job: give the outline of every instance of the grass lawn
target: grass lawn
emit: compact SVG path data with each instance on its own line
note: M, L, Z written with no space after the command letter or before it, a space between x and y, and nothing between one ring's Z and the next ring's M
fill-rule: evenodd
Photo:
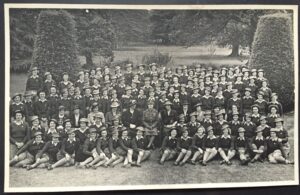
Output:
M150 160L144 163L142 168L133 167L129 169L121 168L119 164L116 168L99 168L96 170L83 170L72 167L66 168L58 168L52 171L48 171L44 169L38 169L30 171L14 168L10 168L9 172L10 178L10 187L46 187L89 186L114 185L129 185L152 184L207 183L234 182L253 182L294 180L294 165L272 165L267 162L263 163L257 163L247 166L240 166L237 160L234 160L232 166L220 165L218 160L213 161L206 167L198 165L195 166L188 164L183 167L174 167L171 162L167 162L163 167L157 163L158 153L156 150L152 155ZM173 59L176 64L192 64L193 62L223 64L232 64L236 65L244 63L238 58L232 58L226 57L231 51L227 49L218 49L213 57L210 56L208 50L204 47L192 47L188 48L178 47L158 47L159 51L168 53L173 56ZM140 63L143 55L152 52L155 47L132 47L125 50L115 51L115 60L122 60L129 59L136 63ZM10 93L24 92L27 74L12 74L10 82L11 86ZM294 112L284 115L285 125L289 132L291 147L292 147L291 156L292 160L294 157L294 132ZM82 57L80 62L85 63ZM97 64L97 57L95 61Z

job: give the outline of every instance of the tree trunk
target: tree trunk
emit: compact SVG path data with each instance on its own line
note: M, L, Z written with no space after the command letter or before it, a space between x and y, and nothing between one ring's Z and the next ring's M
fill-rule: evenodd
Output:
M93 64L92 53L90 52L86 52L85 56L86 60L86 65L89 66L93 66Z
M232 51L230 55L228 56L231 57L238 57L239 55L239 44L237 43L233 43L232 47Z

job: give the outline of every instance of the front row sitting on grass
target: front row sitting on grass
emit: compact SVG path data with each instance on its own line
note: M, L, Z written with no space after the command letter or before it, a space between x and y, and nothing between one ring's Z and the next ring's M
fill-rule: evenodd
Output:
M60 142L60 134L56 133L52 133L52 140L45 143L43 140L43 134L39 131L35 132L33 139L19 149L14 157L10 160L10 166L27 168L25 169L30 170L36 168L46 168L49 170L63 166L65 167L74 165L79 168L91 168L96 169L101 166L106 167L113 167L123 162L122 167L127 168L132 166L141 167L141 163L150 158L152 150L147 147L149 141L143 136L144 128L139 126L135 128L136 136L132 138L128 136L128 129L124 128L117 130L111 131L111 138L108 137L108 133L106 129L102 129L100 137L97 137L96 129L92 127L85 132L87 137L82 145L76 135L76 131L72 128L67 131L68 136ZM230 135L231 129L226 123L222 127L222 134L219 136L214 135L214 128L211 126L207 127L207 134L204 127L200 126L193 137L188 137L189 131L184 129L180 138L176 129L171 129L168 136L164 137L162 145L160 149L161 153L159 164L163 165L167 161L175 159L174 166L184 166L187 162L193 165L200 163L205 167L210 160L221 158L220 164L232 165L231 161L236 155L239 160L241 165L248 165L249 162L253 163L257 161L263 162L267 158L272 165L277 163L290 164L294 163L288 160L289 150L287 135L280 125L283 119L276 119L277 126L270 129L270 136L265 138L263 135L263 128L260 126L256 128L256 135L251 139L245 137L245 128L239 127L237 136ZM119 137L119 130L121 134Z

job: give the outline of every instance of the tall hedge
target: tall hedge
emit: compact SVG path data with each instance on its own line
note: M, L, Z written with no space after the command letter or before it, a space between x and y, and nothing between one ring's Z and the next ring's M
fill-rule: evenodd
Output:
M36 66L39 67L41 72L50 71L53 73L53 77L56 79L61 76L63 72L67 72L74 76L79 67L79 62L77 52L75 22L72 17L68 12L61 10L55 10L47 11L49 10L40 12L37 22L37 33L35 38L33 55L32 60L32 66Z
M284 111L289 111L294 109L294 58L292 23L291 20L290 15L286 14L274 14L270 15L265 15L260 18L257 27L252 47L252 52L249 63L253 68L263 68L265 71L265 76L269 81L270 87L272 91L278 93L279 97L279 101L283 104Z

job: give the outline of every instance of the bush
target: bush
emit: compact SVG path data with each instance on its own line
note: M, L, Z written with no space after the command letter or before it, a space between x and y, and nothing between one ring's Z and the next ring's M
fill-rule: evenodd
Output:
M172 62L172 56L170 56L167 52L166 54L162 54L158 49L155 49L152 54L147 54L142 57L142 63L146 64L147 65L152 64L150 63L155 63L159 65L168 65L168 63Z
M269 81L271 90L279 94L279 100L283 105L285 111L289 111L294 109L294 59L293 40L292 25L291 18L286 14L274 14L262 16L259 20L254 39L252 47L252 52L249 63L251 67L256 68L261 68L265 70L265 76Z
M77 49L75 33L75 23L71 16L68 12L61 10L57 11L53 10L51 11L42 11L39 15L37 23L37 33L35 38L33 55L32 60L32 66L36 66L39 67L41 72L49 71L53 74L53 78L56 79L61 76L63 72L67 72L71 75L75 75L79 68L79 62L77 54Z

